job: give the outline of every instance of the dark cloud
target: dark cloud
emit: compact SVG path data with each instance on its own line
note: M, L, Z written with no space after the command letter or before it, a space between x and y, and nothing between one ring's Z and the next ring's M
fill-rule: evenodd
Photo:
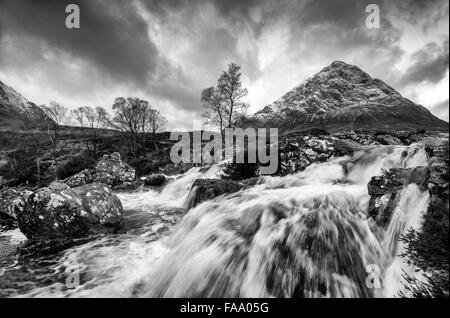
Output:
M448 40L439 45L436 43L429 43L422 49L416 52L412 55L413 63L402 76L399 84L402 86L406 86L414 84L424 83L439 83L445 76L449 69L449 44Z
M0 72L20 77L30 85L45 85L60 96L83 95L85 100L101 91L110 93L110 101L118 94L140 94L153 98L173 108L199 115L202 109L198 99L202 88L213 85L228 63L235 62L242 66L246 79L251 85L263 79L279 86L284 79L269 77L280 69L295 72L317 66L318 70L334 60L342 60L359 66L370 73L400 87L424 82L437 83L448 68L448 42L441 46L431 45L413 55L413 64L402 79L392 72L405 53L399 45L402 32L392 24L392 13L427 28L448 15L448 1L403 0L399 1L341 0L140 0L132 1L108 0L0 0ZM81 9L81 30L69 30L65 28L65 6L70 3L77 3ZM381 29L371 31L365 26L366 6L371 3L379 3L381 10Z
M65 7L74 1L56 0L2 0L1 10L7 13L2 20L4 27L8 33L16 36L37 38L47 45L63 50L68 53L74 58L81 58L89 60L98 67L113 76L127 80L145 81L148 74L156 70L158 65L162 62L158 50L146 35L147 25L137 14L129 1L96 1L82 0L76 2L80 6L82 26L80 30L70 30L65 27Z
M390 5L391 9L395 15L400 17L413 24L421 24L423 31L426 32L429 28L437 25L440 20L444 19L448 20L449 10L449 0L403 0L401 1L391 1ZM389 0L385 0L386 3Z

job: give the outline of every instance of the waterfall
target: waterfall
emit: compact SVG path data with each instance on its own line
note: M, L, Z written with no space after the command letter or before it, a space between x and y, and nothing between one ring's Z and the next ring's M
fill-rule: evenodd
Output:
M419 228L422 216L428 205L429 195L414 185L407 186L397 197L390 222L384 229L366 216L369 199L367 187L370 178L392 168L408 168L427 165L427 157L423 148L417 145L406 147L382 146L364 149L349 157L343 157L312 165L300 173L281 177L262 177L258 185L203 203L187 212L184 207L194 181L199 178L219 178L222 166L217 164L208 170L196 168L176 177L160 191L148 190L119 194L128 218L137 218L136 222L125 219L130 224L137 224L116 235L108 236L67 250L46 263L47 271L39 270L34 287L22 291L23 284L11 293L13 296L54 297L314 297L395 297L401 289L402 270L411 271L399 256L404 249L398 238L411 227ZM81 285L70 290L64 285L65 271L75 261L80 274ZM379 268L380 286L368 286L369 268ZM49 284L50 277L55 280Z
M368 201L367 184L372 176L394 167L411 167L427 164L425 152L419 147L385 147L359 152L352 158L339 158L326 163L313 165L297 175L275 178L266 177L264 183L238 193L204 203L189 212L168 241L168 253L155 268L147 279L144 296L157 297L358 297L393 296L393 291L399 291L398 269L402 267L398 256L402 248L398 243L399 236L411 226L417 226L428 203L428 193L423 193L415 186L410 186L403 190L388 229L382 229L366 218ZM380 289L369 289L366 284L369 266L377 266L384 275Z

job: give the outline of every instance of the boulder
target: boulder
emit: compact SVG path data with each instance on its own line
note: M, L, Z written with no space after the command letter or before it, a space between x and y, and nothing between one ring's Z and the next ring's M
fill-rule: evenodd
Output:
M55 182L48 187L39 189L35 192L28 192L21 195L21 200L12 206L21 232L30 240L51 240L65 238L78 238L87 236L91 234L108 232L120 226L123 209L120 201L105 184L92 184L72 189L64 183Z
M23 197L22 195L28 193L25 191L21 191L13 189L7 189L0 191L0 227L7 230L12 229L17 227L16 217L16 213L13 208L13 206L19 206L23 205Z
M128 182L134 182L136 175L135 169L126 163L121 160L119 153L114 153L110 155L104 155L102 159L99 160L96 166L93 181L103 183L112 186L114 186Z
M210 200L222 195L227 194L238 192L240 190L245 186L240 183L232 181L227 180L213 179L197 179L194 183L188 197L187 204L187 208L188 210L195 207L203 202Z
M73 188L85 185L91 183L93 178L92 179L92 174L90 170L86 169L70 177L64 181L65 184L72 188Z
M86 169L62 181L67 185L72 188L78 187L93 183L102 183L112 187L117 187L122 185L126 188L130 188L134 183L136 174L135 169L121 160L119 153L114 153L110 155L104 155L97 163L96 168L92 170Z
M104 226L115 226L121 223L122 218L123 208L121 202L117 196L113 194L110 188L103 184L96 183L74 188L73 190L81 199L83 208L95 217L94 223L98 223Z
M146 176L141 178L141 182L142 180L146 186L150 186L159 187L163 185L167 182L167 178L164 175L160 174L153 174L155 175Z
M6 217L15 219L16 215L12 208L12 207L15 203L19 203L21 196L20 197L21 192L17 190L13 189L7 189L0 191L0 217L6 218Z

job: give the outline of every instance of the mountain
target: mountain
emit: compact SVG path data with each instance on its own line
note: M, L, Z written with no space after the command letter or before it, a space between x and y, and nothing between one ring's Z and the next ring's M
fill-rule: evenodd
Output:
M442 131L449 131L448 123L436 117L426 108L403 97L397 91L380 80L374 79L357 67L340 61L336 61L286 94L277 101L258 112L252 117L245 119L242 125L249 127L277 127L286 132L319 128L334 132L345 130L380 130L393 131L419 129Z
M43 127L47 125L47 123L51 121L39 107L26 99L12 88L0 81L0 130L16 130Z

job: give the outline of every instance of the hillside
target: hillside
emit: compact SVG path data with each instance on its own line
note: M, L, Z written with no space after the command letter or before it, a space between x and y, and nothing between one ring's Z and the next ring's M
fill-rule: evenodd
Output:
M45 126L50 120L37 105L29 101L12 88L0 81L0 130L18 130L43 126Z

